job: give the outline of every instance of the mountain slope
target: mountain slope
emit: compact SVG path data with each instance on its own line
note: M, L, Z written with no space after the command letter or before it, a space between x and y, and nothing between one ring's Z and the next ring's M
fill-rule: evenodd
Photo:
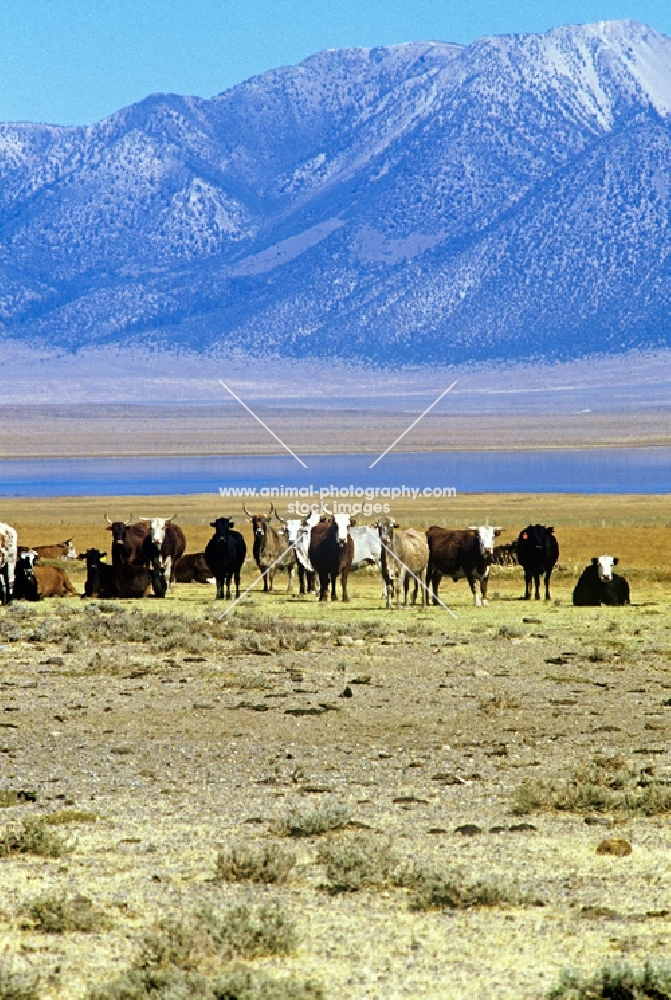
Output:
M302 356L334 355L392 362L430 358L444 362L533 355L571 357L597 351L670 344L671 40L631 20L558 28L545 34L481 39L467 48L441 43L415 43L386 49L322 51L299 65L265 73L210 100L157 94L89 128L0 125L0 320L5 335L29 342L44 341L73 348L139 339L198 350L218 348Z

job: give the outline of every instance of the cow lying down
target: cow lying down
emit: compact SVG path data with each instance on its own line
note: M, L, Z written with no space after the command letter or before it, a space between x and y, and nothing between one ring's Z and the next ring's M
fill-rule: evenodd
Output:
M578 606L620 606L630 604L630 590L629 585L625 578L614 573L613 567L618 564L618 559L605 555L593 558L591 564L583 571L573 592L573 605Z
M43 598L78 596L67 573L59 567L37 565L36 550L24 549L21 553L17 562L15 578L14 597L19 600L37 601Z
M84 596L102 598L140 598L148 596L152 590L156 597L165 597L167 589L167 580L162 567L148 567L132 565L107 565L106 554L96 549L88 549L85 555L87 566L87 576Z

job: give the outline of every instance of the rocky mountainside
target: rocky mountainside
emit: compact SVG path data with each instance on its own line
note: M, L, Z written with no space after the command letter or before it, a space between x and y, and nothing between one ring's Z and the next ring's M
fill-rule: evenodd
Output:
M268 355L356 358L395 363L428 359L447 363L499 358L564 357L671 344L671 39L631 20L557 28L545 34L484 38L467 47L428 42L383 48L324 51L294 67L275 69L208 100L156 94L87 129L16 123L0 126L0 329L9 338L75 347L139 341L200 351L216 348Z

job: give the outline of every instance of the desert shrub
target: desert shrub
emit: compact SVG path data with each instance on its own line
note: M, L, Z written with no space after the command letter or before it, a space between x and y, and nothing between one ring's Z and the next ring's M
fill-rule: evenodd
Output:
M305 837L318 836L336 830L344 829L349 820L349 812L345 804L332 803L316 809L305 811L293 810L276 826L277 832L289 837Z
M8 789L0 789L0 808L8 808L18 804L18 796L16 791Z
M104 929L109 925L108 919L102 911L94 907L90 899L79 894L70 899L63 895L45 895L27 903L20 909L20 914L30 929L40 932L61 934L70 931L74 931L91 933Z
M186 919L161 921L156 928L145 936L138 965L142 968L167 966L171 965L186 970L196 969L203 954L215 954L225 960L291 953L298 942L293 923L287 919L277 902L254 909L243 905L231 908L220 916L210 909L203 909Z
M18 967L12 962L1 961L0 966L0 1000L38 1000L39 996L40 975L32 969Z
M69 809L64 809L49 814L44 817L44 822L48 825L66 825L72 823L93 823L97 822L98 817L96 813L87 810Z
M511 807L513 815L524 815L544 809L548 810L574 812L619 812L651 816L671 812L671 790L654 781L644 780L640 771L627 765L625 761L618 757L608 758L596 757L593 761L577 769L572 778L558 784L535 780L525 782L514 790Z
M40 856L57 858L68 852L71 848L61 837L48 827L43 817L31 817L23 821L20 826L7 828L0 837L0 856L7 856L13 854L32 854Z
M214 1000L214 995L207 980L201 975L188 973L174 967L140 969L132 965L121 975L110 982L91 987L86 995L86 1000L157 1000Z
M330 893L353 892L365 889L379 889L388 886L398 865L398 860L392 849L390 841L377 839L372 836L359 835L342 842L329 841L319 849L317 861L326 866L327 888Z
M216 879L227 882L249 882L267 884L285 883L296 862L296 855L275 844L257 845L237 845L229 850L224 850L219 853L216 860Z
M470 881L460 871L444 872L422 866L416 866L403 876L402 883L411 890L410 903L411 910L420 911L435 909L469 909L479 907L492 907L505 904L518 905L531 902L529 898L521 895L516 891L496 883L482 880Z
M212 991L216 1000L323 1000L324 994L322 988L310 981L301 983L291 978L278 979L266 976L260 976L246 969L232 971L215 982Z
M655 967L647 961L641 972L632 971L629 967L606 966L593 977L585 978L576 973L567 971L563 973L558 984L547 995L547 1000L648 1000L671 1000L671 969L667 966Z

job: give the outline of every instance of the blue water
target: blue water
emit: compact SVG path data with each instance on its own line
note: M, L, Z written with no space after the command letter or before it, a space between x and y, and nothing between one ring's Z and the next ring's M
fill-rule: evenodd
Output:
M367 468L376 456L306 456L307 471L288 455L280 457L247 457L20 460L0 460L0 496L123 495L218 493L220 487L291 487L368 486L452 487L460 492L486 492L669 493L671 482L671 447L654 448L524 452L389 453L372 471Z

